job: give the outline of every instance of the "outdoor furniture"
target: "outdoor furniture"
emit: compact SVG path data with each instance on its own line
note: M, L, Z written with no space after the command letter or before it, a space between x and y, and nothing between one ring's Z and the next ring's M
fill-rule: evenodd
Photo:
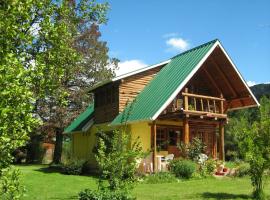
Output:
M165 171L169 168L168 167L169 162L173 160L174 156L174 154L168 154L168 155L164 157L161 161L161 171Z
M151 152L148 156L143 159L143 164L144 172L147 173L153 173L153 165L152 158L152 154Z
M162 155L158 155L156 156L157 160L157 170L160 171L161 171L161 167L162 169L161 165L162 161L161 161L164 156Z

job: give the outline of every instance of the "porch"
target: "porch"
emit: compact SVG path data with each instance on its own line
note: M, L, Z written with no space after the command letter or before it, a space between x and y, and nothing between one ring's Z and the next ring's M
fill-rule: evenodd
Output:
M153 123L151 123L151 142L153 170L156 171L160 170L160 157L165 156L169 154L173 154L175 158L180 157L181 153L178 147L179 143L189 144L193 138L197 137L206 145L206 149L204 153L213 158L216 159L224 160L224 125L227 121L227 116L224 112L224 102L225 100L221 94L220 97L207 96L189 93L186 87L184 91L173 100L173 101ZM180 125L165 125L161 123L164 121L169 121L177 122Z

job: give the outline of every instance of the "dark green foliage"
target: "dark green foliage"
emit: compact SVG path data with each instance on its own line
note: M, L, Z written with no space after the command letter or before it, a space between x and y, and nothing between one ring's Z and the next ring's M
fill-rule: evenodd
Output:
M38 134L39 135L32 135L30 140L26 146L27 154L27 163L42 163L42 160L45 153L45 149L42 146L43 137L42 136Z
M247 163L243 163L245 162L241 163L236 167L235 176L240 177L246 176L250 174L250 165Z
M6 200L20 200L23 195L25 191L25 188L21 185L20 181L20 177L21 175L19 170L17 169L8 168L4 170L3 171L1 176L0 187L0 193L1 199Z
M169 165L171 172L175 174L176 177L188 179L192 177L192 175L196 170L196 163L190 160L172 160Z
M226 160L233 161L234 161L238 160L239 156L237 151L227 150L226 153L225 157L226 155Z
M216 168L216 161L212 159L208 159L205 163L206 173L209 175L211 175L214 171Z
M71 175L81 175L82 173L85 162L84 160L70 159L72 160L67 161L66 163L62 164L62 171L64 174Z
M250 174L252 185L254 190L253 192L254 198L260 199L264 199L263 190L263 178L264 171L270 169L270 100L265 97L262 97L260 103L261 105L259 111L258 119L253 120L245 116L241 116L238 120L235 120L234 126L231 127L237 139L237 145L240 150L239 152L241 153L250 166L249 174Z
M226 126L225 131L226 131L225 136L225 144L226 160L231 160L235 159L235 156L243 160L244 156L240 151L238 145L238 139L236 136L234 128L237 124L238 120L242 117L244 117L249 123L253 123L255 121L259 121L259 115L260 117L259 109L257 108L251 108L247 109L239 110L229 112L229 122ZM259 84L251 87L250 87L252 91L256 97L259 101L264 96L269 97L270 99L270 84ZM236 154L231 154L231 152L236 152Z
M98 190L100 191L87 189L79 193L79 199L82 200L133 200L137 199L133 197L129 194L124 191L118 190L114 191L110 190Z
M178 146L178 147L182 153L185 158L188 158L192 160L198 160L200 154L204 152L206 147L206 146L202 141L202 140L196 137L192 139L191 143L187 144L184 144L182 141Z
M263 97L261 96L265 96L269 98L270 98L270 85L269 83L267 84L258 84L251 87L250 87L252 91L258 100L259 100Z
M108 135L106 138L104 135L105 133L99 135L101 136L97 138L97 148L96 159L99 165L101 172L101 177L108 180L110 189L113 190L132 188L133 184L136 180L135 174L137 166L137 161L142 155L142 149L138 140L138 137L132 144L131 137L131 133L127 132L125 128L122 129L113 131L114 132L107 133ZM108 141L107 137L111 138ZM101 186L102 184L102 178L101 181Z
M168 172L160 172L158 173L152 174L148 176L146 176L145 181L146 183L153 184L164 183L168 183L177 182L177 178L172 173Z

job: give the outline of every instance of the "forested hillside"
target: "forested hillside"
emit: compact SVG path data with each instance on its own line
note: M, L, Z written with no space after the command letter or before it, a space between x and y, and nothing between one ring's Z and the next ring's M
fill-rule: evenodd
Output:
M258 84L251 87L250 87L252 91L258 100L260 100L261 97L265 95L266 96L269 98L270 98L270 83L266 84Z
M237 158L241 158L242 156L240 152L237 144L239 143L238 139L236 135L236 131L235 129L237 126L238 122L241 118L245 118L251 125L254 121L259 121L259 110L258 106L253 108L244 109L233 111L228 113L229 117L229 123L226 125L225 142L226 160L233 160ZM263 96L265 96L270 99L270 84L259 84L251 87L250 87L252 91L256 97L259 102Z

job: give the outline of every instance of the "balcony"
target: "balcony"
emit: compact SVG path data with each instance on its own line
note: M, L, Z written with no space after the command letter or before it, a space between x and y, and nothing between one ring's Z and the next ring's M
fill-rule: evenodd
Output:
M219 97L208 96L190 93L189 93L187 87L184 92L181 93L181 97L176 98L173 102L163 113L164 114L177 113L182 113L188 117L191 116L199 116L201 119L205 117L206 118L216 118L214 119L221 118L225 119L228 117L227 116L224 112L224 104L225 100L222 95Z

